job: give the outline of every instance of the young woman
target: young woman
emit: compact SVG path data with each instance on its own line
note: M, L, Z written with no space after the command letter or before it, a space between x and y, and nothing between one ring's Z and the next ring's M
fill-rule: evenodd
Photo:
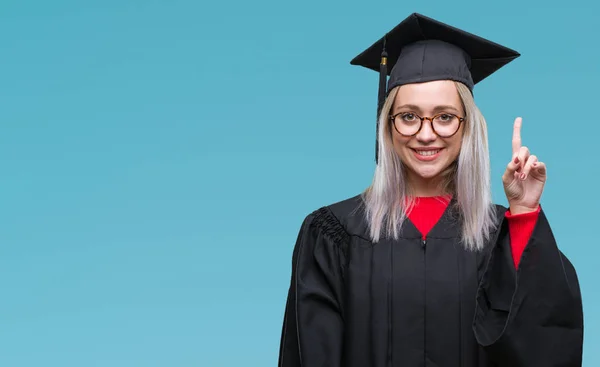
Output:
M539 201L546 181L546 166L521 142L521 118L515 119L512 143L512 153L502 178L509 208L491 203L486 122L473 101L472 86L518 56L514 51L415 13L355 59L352 63L379 70L386 84L387 61L395 62L387 85L380 94L377 167L372 185L360 195L319 209L307 216L301 227L293 255L291 283L285 313L279 360L279 366L327 367L450 366L462 367L523 366L582 366L583 320L580 290L574 267L558 248Z

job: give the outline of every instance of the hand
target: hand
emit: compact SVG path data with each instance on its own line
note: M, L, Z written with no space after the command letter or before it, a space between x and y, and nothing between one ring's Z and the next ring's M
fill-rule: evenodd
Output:
M522 118L515 118L512 143L512 150L513 154L511 162L507 166L506 170L502 177L505 193L507 197L511 214L517 214L531 212L537 210L546 180L546 167L544 163L538 161L536 155L531 155L528 148L521 145L521 132Z

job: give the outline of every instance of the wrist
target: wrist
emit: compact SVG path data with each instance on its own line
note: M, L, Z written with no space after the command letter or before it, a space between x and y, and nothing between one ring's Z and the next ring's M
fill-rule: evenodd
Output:
M539 204L534 207L530 207L519 205L510 205L509 208L510 214L515 215L530 213L535 212L540 208Z

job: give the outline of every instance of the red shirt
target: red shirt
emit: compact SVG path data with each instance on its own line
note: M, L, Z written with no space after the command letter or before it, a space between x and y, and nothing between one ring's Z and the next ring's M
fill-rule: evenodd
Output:
M417 198L413 207L408 216L409 218L421 233L424 238L439 220L449 204L451 196L437 196L435 197L421 197ZM536 211L516 215L512 215L508 209L505 215L508 221L511 247L515 268L517 268L522 254L529 240L535 226L541 208L539 205Z

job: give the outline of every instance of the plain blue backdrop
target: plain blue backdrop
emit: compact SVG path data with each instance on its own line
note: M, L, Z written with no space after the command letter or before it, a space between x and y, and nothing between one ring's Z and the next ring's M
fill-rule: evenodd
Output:
M584 298L586 328L584 366L600 366L600 300L598 281L598 184L600 49L597 42L598 6L592 2L502 1L430 1L417 3L382 1L250 1L202 2L188 0L2 1L0 10L0 367L107 367L276 366L284 304L289 281L292 249L303 217L315 208L355 195L369 184L374 168L374 119L377 91L377 73L348 65L351 59L412 12L420 12L518 50L524 55L476 87L476 100L488 120L496 201L505 204L500 177L511 154L512 126L515 116L524 116L523 142L548 165L549 178L542 201L560 246L578 269Z

